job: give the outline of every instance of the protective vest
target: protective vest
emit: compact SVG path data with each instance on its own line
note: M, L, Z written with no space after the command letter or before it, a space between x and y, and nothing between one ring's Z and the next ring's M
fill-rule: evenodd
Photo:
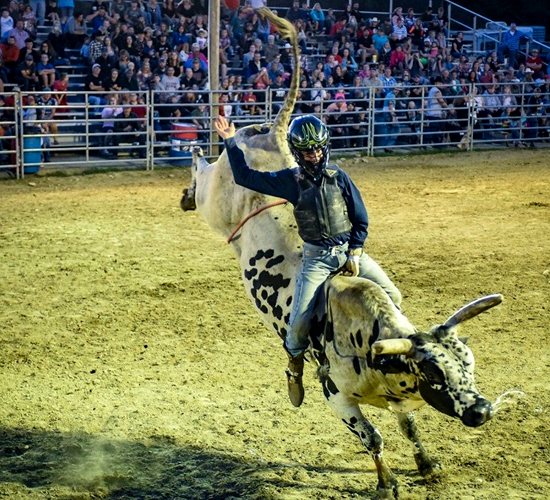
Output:
M337 182L338 167L334 166L327 166L324 173L321 177L321 185L319 186L306 176L298 176L299 197L294 209L294 214L298 227L299 234L304 241L316 241L332 237L349 231L352 226L348 216L346 203Z

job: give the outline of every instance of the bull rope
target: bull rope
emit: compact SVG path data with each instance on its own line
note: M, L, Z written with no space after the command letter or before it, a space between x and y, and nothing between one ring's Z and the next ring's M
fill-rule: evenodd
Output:
M241 221L233 231L232 231L227 240L227 244L231 243L236 234L244 225L248 220L265 210L276 206L288 203L287 200L282 199L260 207L256 209Z

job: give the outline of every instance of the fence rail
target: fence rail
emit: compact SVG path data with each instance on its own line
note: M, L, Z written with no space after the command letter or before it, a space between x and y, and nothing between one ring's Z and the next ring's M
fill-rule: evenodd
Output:
M212 117L222 114L234 121L237 127L273 121L286 96L281 89L234 91L194 91L112 92L105 97L86 92L71 92L72 104L60 104L51 99L51 93L14 93L5 95L5 106L0 107L0 169L22 177L43 168L89 167L94 166L153 168L164 165L189 165L191 161L191 146L201 146L208 158L217 156L221 143L213 133ZM550 90L534 82L511 82L500 86L494 84L425 86L399 85L391 89L382 87L346 88L346 96L338 95L337 89L302 88L293 116L308 113L315 114L326 122L332 136L332 150L336 153L353 152L371 156L380 152L452 148L471 150L483 144L522 147L549 138Z

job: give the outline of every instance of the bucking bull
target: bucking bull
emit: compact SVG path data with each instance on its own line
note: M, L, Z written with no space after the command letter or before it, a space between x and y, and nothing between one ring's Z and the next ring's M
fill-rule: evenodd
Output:
M397 482L382 457L383 441L379 432L362 414L359 405L368 404L391 410L396 414L400 429L413 445L414 455L420 473L429 476L438 466L428 455L419 440L412 412L427 403L441 412L459 419L467 426L480 426L490 419L494 412L493 405L478 392L474 380L474 358L468 346L457 337L456 326L501 302L500 294L485 297L466 306L442 324L425 333L417 331L378 285L361 278L335 276L326 287L326 299L312 322L310 334L313 355L319 366L318 372L327 402L336 414L361 441L373 458L378 472L378 491L381 498L397 498ZM302 242L298 236L291 206L277 205L252 217L230 241L240 261L245 288L262 318L283 340L286 335L295 281L301 261ZM215 163L209 164L198 147L193 153L192 181L181 202L183 210L196 208L209 225L227 238L244 217L275 200L235 185L225 151ZM295 66L287 98L274 123L248 126L237 131L236 140L251 168L267 171L282 169L294 163L286 142L286 132L296 99L299 83L299 55L296 34L291 24L265 9L260 9L292 44Z

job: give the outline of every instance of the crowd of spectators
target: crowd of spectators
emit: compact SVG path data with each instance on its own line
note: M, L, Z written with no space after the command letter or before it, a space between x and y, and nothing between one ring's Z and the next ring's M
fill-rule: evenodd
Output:
M475 109L479 129L487 123L511 130L517 145L521 143L517 123L524 123L542 137L549 135L545 117L550 106L550 72L547 53L543 58L535 47L526 58L520 54L520 45L527 36L510 23L496 52L473 54L465 42L463 33L451 34L444 7L428 8L420 14L398 6L389 17L379 19L360 11L357 1L339 12L316 3L311 7L296 0L286 12L277 12L295 25L301 50L300 89L296 112L319 114L327 122L338 147L363 147L369 94L374 93L377 145L391 146L404 122L411 131L409 142L418 140L418 120L426 120L426 143L442 142L445 134L454 143L464 138L457 131L466 129L468 113ZM51 107L49 132L55 141L55 112L65 104L70 75L57 69L75 62L66 49L77 52L87 74L83 88L89 92L89 102L103 121L105 131L134 133L144 129L144 94L153 89L158 106L157 133L168 130L174 120L190 120L202 129L207 126L208 100L208 24L206 0L94 0L88 13L75 11L73 0L33 0L27 5L13 0L0 13L0 94L8 82L23 90L36 92L33 102ZM284 40L266 17L254 10L246 0L242 6L223 0L219 47L220 65L220 114L233 117L252 116L265 112L265 89L272 89L272 112L276 112L284 101L294 63L290 44ZM45 39L37 42L37 25L51 26ZM101 152L109 156L110 137ZM474 90L476 103L468 102Z

